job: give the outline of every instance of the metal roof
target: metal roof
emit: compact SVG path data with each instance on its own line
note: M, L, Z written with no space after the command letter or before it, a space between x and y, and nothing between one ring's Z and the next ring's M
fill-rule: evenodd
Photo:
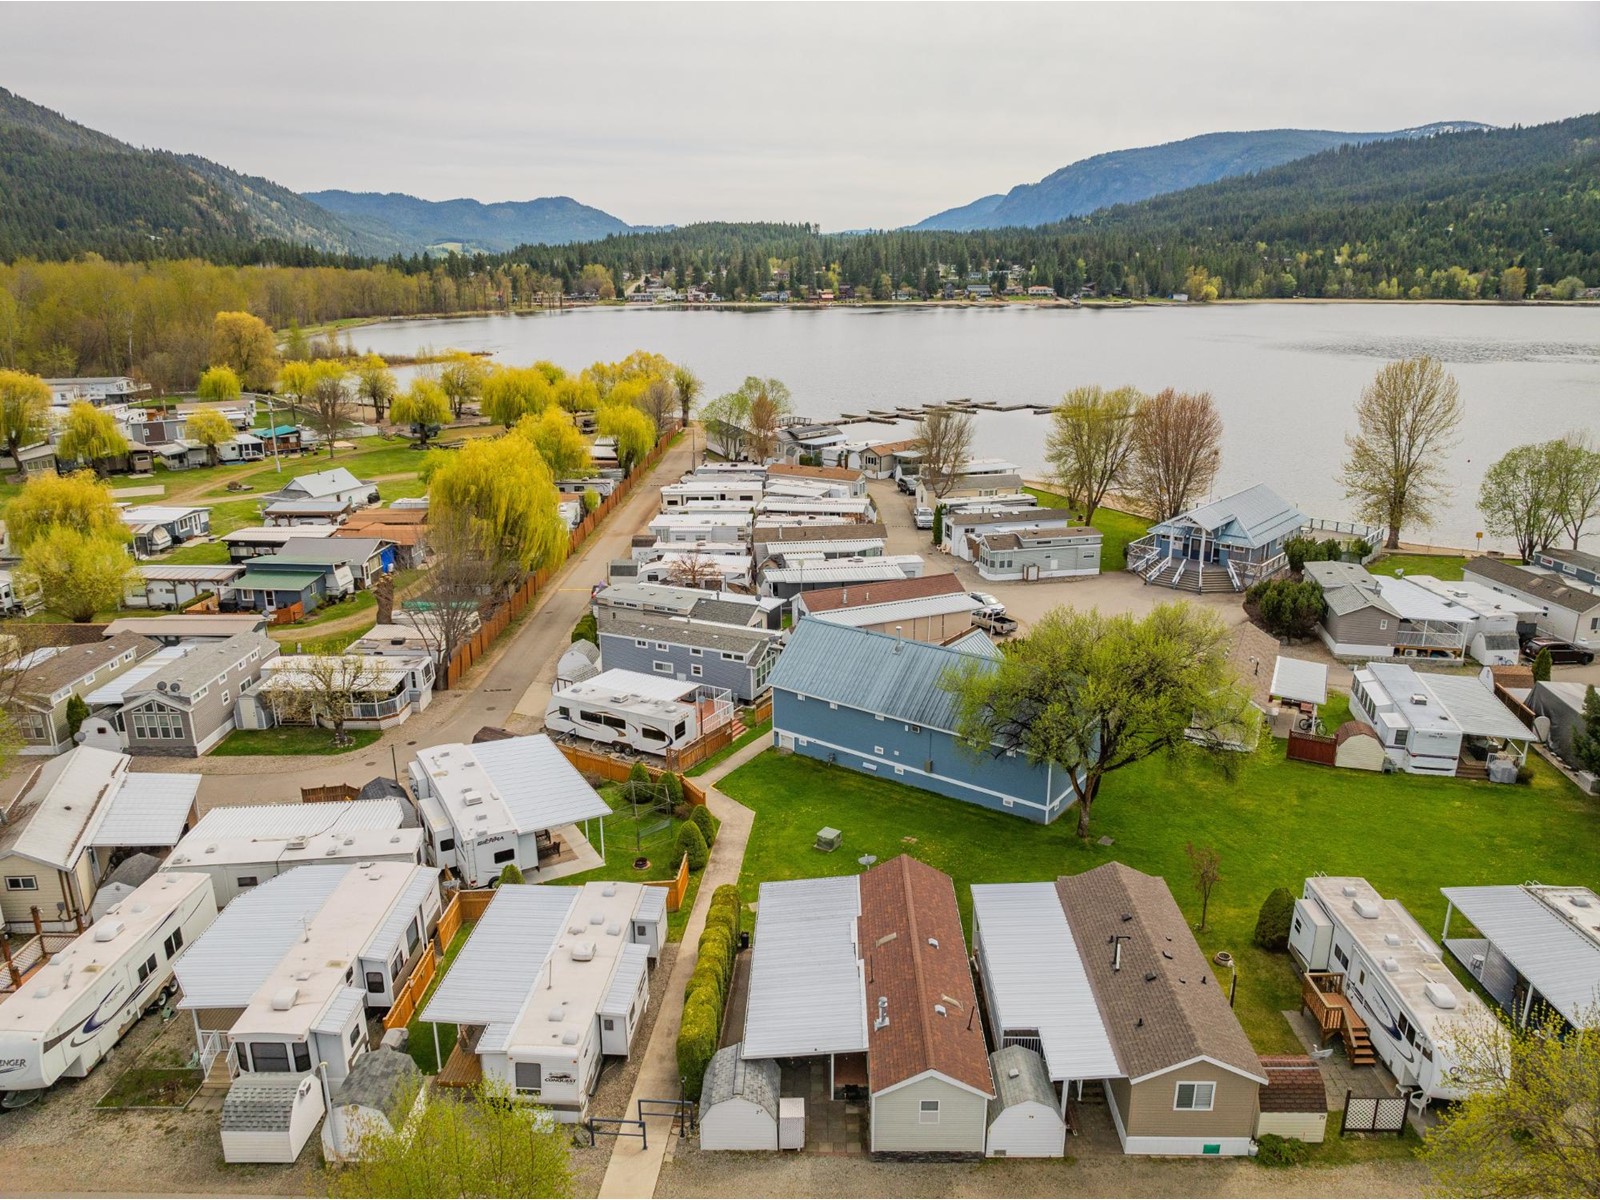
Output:
M1328 667L1324 664L1279 655L1276 660L1269 694L1291 700L1322 704L1327 703L1327 689Z
M352 1015L365 1006L365 993L361 988L343 988L334 994L311 1028L313 1032L334 1035L342 1034Z
M577 888L542 885L513 886L498 888L491 902L421 1014L424 1021L487 1025L505 1022L508 1038L556 939L566 925L568 914L581 891Z
M369 486L355 476L346 468L337 467L300 476L285 483L280 493L297 492L307 497L328 497L343 491L355 490Z
M228 544L275 543L281 545L293 539L308 538L330 538L342 527L334 525L303 524L291 526L257 526L238 529L222 535L217 540Z
M952 640L942 644L948 649L997 661L1003 659L1003 653L997 644L982 629L973 629Z
M993 1120L1007 1108L1026 1103L1036 1103L1059 1112L1059 1103L1044 1063L1038 1054L1025 1046L1013 1044L1002 1048L990 1056L991 1073L996 1091L996 1097L989 1102L989 1120Z
M654 619L631 610L613 610L613 615L599 632L602 642L607 636L734 652L743 657L763 648L781 636L778 631L747 626L731 627L725 624L665 619Z
M208 842L234 838L274 838L309 837L323 833L400 829L406 814L398 801L385 799L343 802L226 806L209 809L184 840L192 846L202 846Z
M649 948L641 943L628 942L621 947L616 968L604 997L596 1012L605 1015L625 1015L631 1005L640 983L648 975L649 963Z
M102 804L97 815L98 823L86 843L96 847L172 847L182 838L184 827L194 806L202 777L198 774L129 773L110 799Z
M290 514L302 513L313 514L331 512L343 512L349 505L349 501L329 499L286 499L273 501L262 510L268 514Z
M181 506L143 505L121 509L119 515L124 522L130 524L154 523L163 524L178 521L196 512L210 513L210 508L199 506ZM177 449L187 449L180 444Z
M860 910L858 876L763 883L760 889L754 947L751 962L744 1039L747 1055L755 1059L866 1051L868 1045L865 983L855 929Z
M83 698L92 710L103 706L121 705L127 694L174 662L188 654L197 647L193 644L182 644L163 648L145 660L91 692Z
M635 914L635 921L660 923L666 919L667 911L667 889L660 887L646 886L642 892Z
M1307 517L1264 484L1258 484L1198 507L1154 527L1159 532L1191 525L1215 533L1231 541L1240 542L1254 549L1293 533L1305 524Z
M946 647L904 639L807 617L796 625L770 679L771 687L912 723L952 731L956 720L953 698L938 683L948 669L985 668L987 660Z
M1050 1077L1057 1080L1107 1078L1122 1074L1092 988L1054 884L1048 883L972 885L975 940L981 940L981 960L986 971L985 989L992 1005L989 1018L996 1040L1007 1030L1038 1029Z
M231 583L234 588L241 591L261 590L266 591L303 591L324 578L324 571L246 571Z
M864 581L905 579L907 575L898 562L881 557L856 560L837 559L794 567L770 567L761 572L765 583L844 583Z
M606 815L612 810L547 736L540 734L477 744L470 749L493 782L501 800L520 831L529 832L548 829ZM587 683L593 685L606 677L604 673Z
M1434 697L1464 734L1522 740L1537 740L1537 735L1520 721L1496 696L1474 677L1415 672L1415 676ZM1396 701L1404 704L1403 697L1395 696ZM1373 664L1374 670L1382 664Z
M364 957L388 959L404 940L407 927L430 894L438 895L439 879L437 871L420 872L409 882L362 951Z
M361 562L379 553L388 538L357 534L352 536L306 539L292 538L284 543L282 549L271 555L260 556L251 562L253 566L261 568L274 568L281 563L297 564L336 565Z
M1570 1022L1578 1024L1591 1017L1594 1007L1600 1003L1600 898L1587 888L1543 888L1538 885L1441 888L1442 895L1501 953L1548 1003ZM1574 896L1584 899L1585 905L1571 903Z
M31 785L7 812L7 823L0 827L0 857L14 853L60 869L69 869L76 862L85 832L92 826L97 808L112 795L131 760L127 755L79 745L45 764Z
M245 1008L294 943L304 936L308 922L312 921L352 867L315 865L297 868L271 878L236 897L174 965L183 993L180 1009Z
M705 1072L700 1101L700 1113L702 1122L710 1108L717 1104L734 1099L744 1099L765 1110L775 1122L778 1118L781 1083L781 1071L778 1063L770 1059L748 1059L744 1057L742 1042L719 1049L713 1056Z
M982 607L981 603L964 593L912 598L881 603L856 605L811 614L815 619L835 624L860 627L887 623L893 621L910 621L932 616L970 613Z
M138 568L145 581L204 582L225 583L242 573L243 567L234 565L142 564Z

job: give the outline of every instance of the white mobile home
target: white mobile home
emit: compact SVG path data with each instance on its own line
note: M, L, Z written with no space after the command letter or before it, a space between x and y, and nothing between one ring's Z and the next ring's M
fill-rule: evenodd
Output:
M170 870L203 872L210 877L219 907L226 907L235 897L293 868L305 865L351 865L372 860L421 864L424 858L424 832L418 828L402 828L406 816L402 804L392 799L305 804L284 804L213 807L174 848L165 866Z
M725 688L625 670L608 670L590 679L554 691L545 715L545 727L557 732L572 733L604 744L623 745L645 753L660 754L686 745L734 720L732 694Z
M715 542L742 542L748 539L753 519L750 513L674 511L662 513L651 519L647 527L656 541L676 543Z
M1469 581L1444 581L1428 575L1407 575L1406 581L1463 607L1473 614L1474 619L1467 629L1467 653L1477 661L1488 666L1514 665L1520 662L1520 643L1537 632L1539 619L1543 614L1543 608L1508 593L1497 592L1483 584Z
M691 502L712 501L753 509L763 496L764 488L762 480L745 477L721 478L706 478L692 477L678 483L666 485L661 488L661 499L663 510L685 509Z
M1308 982L1322 993L1342 993L1364 1023L1372 1050L1395 1077L1400 1088L1418 1088L1428 1101L1461 1099L1464 1093L1453 1080L1452 1042L1456 1034L1483 1022L1484 1028L1493 1022L1484 1004L1450 974L1438 947L1399 902L1382 898L1364 878L1318 876L1307 879L1291 925L1290 950L1305 967Z
M217 914L208 879L202 876L160 872L146 881L25 980L0 1005L0 1092L47 1088L60 1077L82 1078L98 1063L166 987L173 975L174 961L211 925Z
M592 882L579 888L533 885L501 887L422 1013L423 1021L454 1023L461 1026L455 1056L476 1057L484 1078L502 1081L517 1095L538 1102L565 1123L583 1120L605 1057L627 1057L648 1004L650 962L657 957L666 931L665 891L644 884Z
M1540 739L1475 678L1414 671L1406 665L1374 662L1355 672L1350 695L1353 714L1375 730L1389 760L1398 770L1417 774L1487 778L1497 782L1512 782L1529 746Z
M552 831L564 828L569 841L584 841L575 825L608 816L610 809L547 736L542 734L471 745L447 744L421 750L408 768L411 786L432 847L432 862L456 873L469 888L487 886L512 862L530 879L536 878L542 851L552 848ZM600 852L604 857L604 822L599 822Z

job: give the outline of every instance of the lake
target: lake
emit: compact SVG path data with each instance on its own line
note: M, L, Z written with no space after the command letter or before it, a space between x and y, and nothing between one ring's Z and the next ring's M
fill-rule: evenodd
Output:
M779 378L792 390L796 412L815 417L958 398L1051 403L1077 384L1133 385L1149 393L1168 386L1211 392L1225 421L1219 494L1264 481L1313 516L1349 520L1349 506L1336 479L1358 394L1383 361L1427 352L1444 361L1459 380L1465 417L1450 463L1457 490L1432 530L1406 530L1407 539L1470 547L1480 526L1475 500L1483 472L1510 446L1593 428L1600 413L1600 308L1351 303L1260 304L1114 309L936 307L732 310L594 308L513 316L393 322L351 331L358 349L407 354L422 345L492 351L497 362L519 365L546 358L572 371L644 348L690 366L705 381L707 397L729 391L750 374ZM1042 474L1047 417L1007 412L976 417L975 454L1015 460L1030 475ZM846 426L852 439L885 440L911 436L912 424Z

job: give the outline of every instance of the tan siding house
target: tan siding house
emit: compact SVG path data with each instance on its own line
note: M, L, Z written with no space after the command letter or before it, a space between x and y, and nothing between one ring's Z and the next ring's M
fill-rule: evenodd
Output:
M1253 1138L1259 1111L1260 1084L1206 1058L1132 1083L1122 1079L1111 1089L1113 1118L1125 1142L1131 1137L1139 1139L1143 1152L1157 1154L1222 1154L1226 1146ZM1209 1086L1209 1108L1195 1106L1195 1085L1199 1085L1202 1104ZM1180 1107L1180 1086L1184 1089L1182 1098L1190 1107ZM1198 1141L1201 1150L1192 1149ZM1162 1144L1170 1140L1170 1149Z
M982 1154L985 1144L989 1097L968 1086L958 1084L935 1072L929 1072L885 1091L875 1093L872 1099L871 1134L873 1152Z

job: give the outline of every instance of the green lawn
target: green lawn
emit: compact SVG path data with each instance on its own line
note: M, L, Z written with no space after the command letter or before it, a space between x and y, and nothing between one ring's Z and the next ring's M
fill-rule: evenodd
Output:
M475 922L464 922L447 948L439 969L430 983L407 1026L407 1049L421 1072L427 1075L436 1075L442 1063L435 1056L435 1044L432 1026L420 1019L420 1015L466 943L471 932L475 927ZM438 1051L447 1060L455 1045L457 1037L457 1025L441 1023L438 1027Z
M212 756L278 755L283 756L344 754L362 749L378 740L382 732L375 730L346 730L353 743L340 749L332 745L333 735L331 730L306 726L279 726L268 730L234 730L209 752Z
M1146 518L1102 506L1096 512L1091 525L1103 533L1101 571L1120 571L1126 568L1126 545L1148 534L1150 523ZM1041 489L1027 487L1023 490L1034 496L1041 507L1056 508L1070 507L1066 499L1058 494Z
M1392 552L1385 554L1368 564L1368 569L1372 574L1394 576L1403 571L1406 575L1430 575L1444 581L1460 581L1463 577L1463 569L1468 559L1462 556L1428 555Z
M1259 951L1249 944L1260 903L1276 885L1299 894L1304 878L1316 872L1365 875L1384 895L1397 897L1436 935L1446 910L1439 887L1537 879L1586 881L1600 874L1600 803L1584 797L1536 758L1528 787L1360 773L1285 761L1283 744L1268 739L1231 782L1205 765L1182 771L1157 758L1110 775L1095 809L1092 838L1111 836L1111 847L1078 842L1072 813L1048 827L797 756L769 752L720 781L719 788L757 813L741 876L743 897L753 902L761 881L856 872L863 853L883 860L906 852L953 875L967 917L972 882L1044 881L1116 859L1166 879L1182 909L1196 922L1200 911L1185 852L1186 843L1212 845L1222 854L1222 880L1212 895L1208 931L1198 936L1208 955L1226 948L1239 960L1238 1015L1260 1052L1295 1052L1300 1046L1278 1013L1298 1007L1297 980L1287 957ZM844 831L843 848L830 855L811 849L817 829L830 825Z
M705 773L753 742L770 736L771 728L771 719L750 728L731 744L690 769L683 774L689 777L696 777Z
M134 1066L125 1071L112 1085L110 1089L95 1105L99 1108L155 1108L182 1109L198 1090L203 1078L199 1069Z

